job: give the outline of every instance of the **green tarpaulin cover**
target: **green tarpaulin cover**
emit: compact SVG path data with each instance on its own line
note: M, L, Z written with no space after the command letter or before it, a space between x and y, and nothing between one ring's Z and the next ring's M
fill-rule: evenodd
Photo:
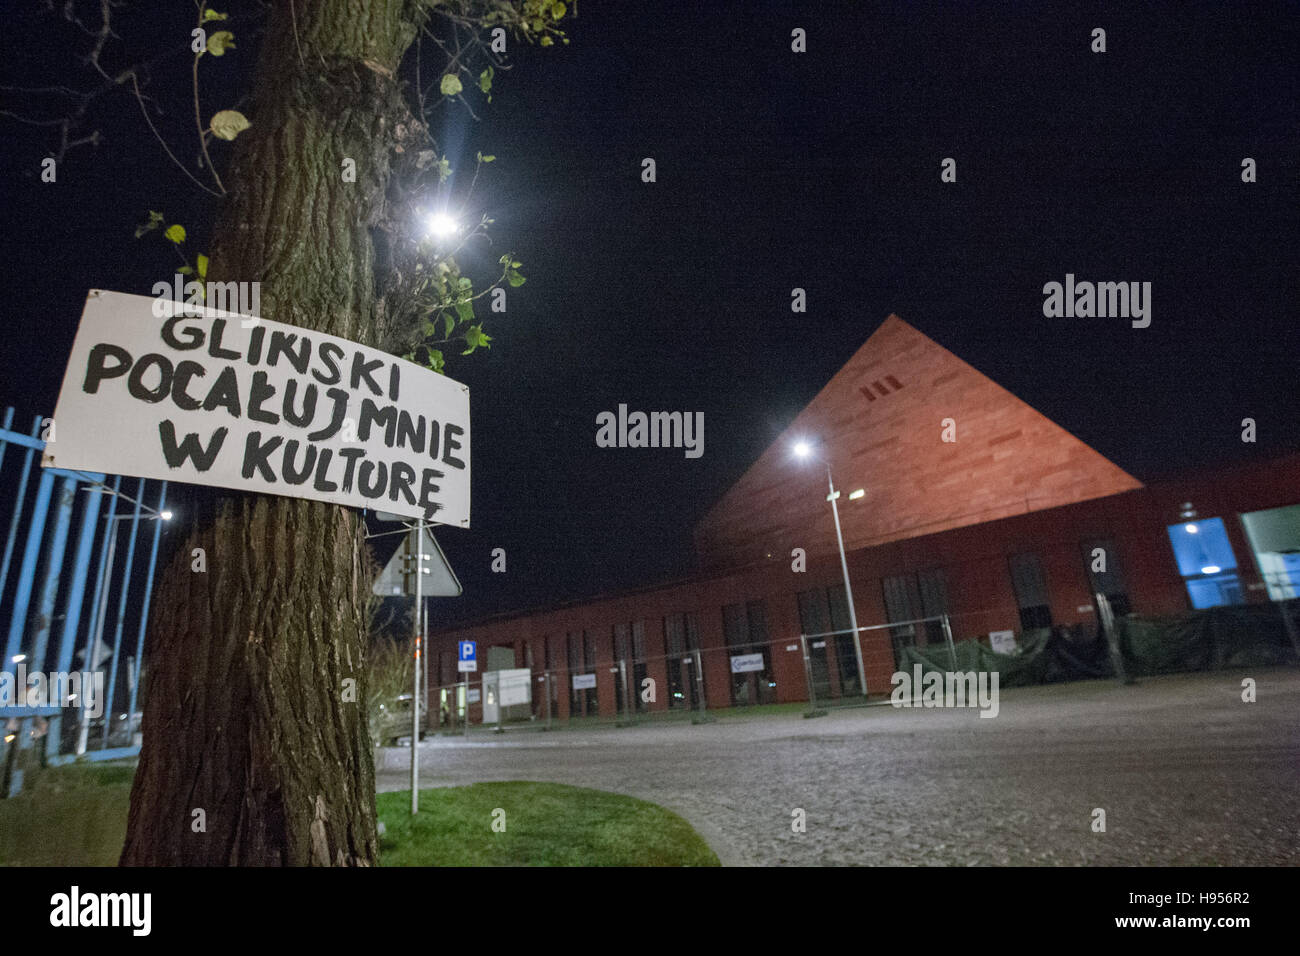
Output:
M1282 619L1283 605L1272 603L1211 608L1175 618L1151 618L1129 615L1116 621L1126 669L1133 676L1247 666L1264 666L1296 661L1296 654ZM951 652L946 644L903 648L898 668L910 672L917 663L926 671L998 671L1000 686L1007 687L1114 676L1105 641L1098 635L1074 638L1046 629L1026 631L1018 636L1019 652L1011 655L998 654L974 638L955 642ZM1300 601L1291 601L1291 617L1300 627Z

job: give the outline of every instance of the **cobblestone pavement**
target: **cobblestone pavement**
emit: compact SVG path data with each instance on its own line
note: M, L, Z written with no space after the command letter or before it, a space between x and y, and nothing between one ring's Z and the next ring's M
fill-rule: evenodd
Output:
M550 732L514 731L499 736L476 728L469 739L440 737L421 744L421 787L516 779L560 782L629 794L670 808L693 824L726 864L997 865L1300 865L1300 670L1290 668L1148 678L1128 688L1109 681L1002 690L999 716L980 719L978 710L859 707L811 720L792 715L733 717L698 726L682 723ZM377 755L379 790L409 787L409 750L390 747ZM1242 679L1257 680L1257 703L1242 702ZM792 833L792 810L806 810L807 833ZM1105 809L1106 833L1092 832L1093 808Z

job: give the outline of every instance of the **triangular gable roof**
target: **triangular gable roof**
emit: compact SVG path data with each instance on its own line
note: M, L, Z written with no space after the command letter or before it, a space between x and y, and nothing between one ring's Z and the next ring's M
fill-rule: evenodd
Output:
M1078 439L898 317L892 314L695 527L697 553L704 567L743 565L771 556L788 558L792 547L802 547L812 556L837 550L827 497L825 467L816 461L795 461L790 450L800 437L812 440L816 452L829 460L837 489L846 551L1137 489L1142 484ZM941 441L943 419L956 421L956 442ZM851 502L848 494L861 487L867 493Z

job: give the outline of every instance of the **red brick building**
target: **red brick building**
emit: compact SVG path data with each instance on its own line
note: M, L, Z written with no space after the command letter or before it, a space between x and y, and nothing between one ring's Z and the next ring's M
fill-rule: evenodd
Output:
M690 579L574 605L492 618L433 637L428 658L430 687L456 682L456 642L477 640L480 668L526 667L534 671L534 714L546 714L544 672L552 673L550 710L555 717L692 706L702 691L709 707L806 700L808 683L799 636L848 629L839 556L822 462L796 463L790 449L799 440L810 441L833 473L858 625L866 680L870 692L888 692L899 647L942 640L938 623L897 624L947 614L955 640L1048 626L1094 629L1102 593L1116 613L1177 614L1198 607L1293 597L1300 592L1300 454L1145 485L896 316L891 315L700 522L694 535L700 572ZM819 697L860 694L851 636L840 634L808 641L812 675ZM573 675L594 675L595 688L573 689ZM732 673L735 657L759 667L763 669ZM642 701L639 687L654 687L654 701Z

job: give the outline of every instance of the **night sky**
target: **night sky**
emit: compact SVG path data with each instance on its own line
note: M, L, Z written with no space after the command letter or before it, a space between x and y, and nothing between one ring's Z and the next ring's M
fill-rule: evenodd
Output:
M507 249L523 261L527 284L511 293L508 314L489 318L492 350L449 359L447 372L472 388L473 528L438 534L467 594L436 606L434 625L648 584L691 571L691 527L891 312L897 314L1143 481L1232 459L1269 457L1300 447L1297 294L1300 19L1295 5L1146 4L1142 10L989 4L816 4L816 11L775 4L581 2L568 47L514 50L512 71L497 76L492 104L438 112L432 129L464 174L478 150L497 155L477 184L470 208L495 216L494 246L460 259L481 280ZM216 207L166 159L128 92L101 98L81 133L100 128L105 142L70 151L53 185L39 182L39 165L58 133L1 118L4 207L0 403L17 405L19 423L52 412L85 294L90 287L145 294L178 263L163 241L132 238L150 208L188 226L191 249L204 250ZM120 66L182 44L156 71L151 91L167 112L159 122L184 160L196 151L188 104L188 4L164 14L122 12L110 60ZM90 85L85 38L34 2L6 18L2 82L9 86ZM705 413L705 455L688 460L679 449L597 449L595 416L618 407ZM1135 330L1125 318L1044 318L1042 286L1070 274L1092 281L1151 281L1152 326ZM234 17L238 48L204 66L205 113L231 105L246 92L256 54L255 18ZM58 115L58 97L4 92L5 108L29 117ZM1240 442L1242 418L1257 419L1258 444ZM808 30L808 53L790 52L792 28ZM490 573L490 551L506 548L508 573ZM807 289L808 312L791 313L791 288ZM957 183L939 181L944 157L957 159ZM1092 28L1106 29L1107 53L1090 52ZM1241 182L1242 158L1256 159L1258 183ZM658 182L641 182L642 158L656 159Z

